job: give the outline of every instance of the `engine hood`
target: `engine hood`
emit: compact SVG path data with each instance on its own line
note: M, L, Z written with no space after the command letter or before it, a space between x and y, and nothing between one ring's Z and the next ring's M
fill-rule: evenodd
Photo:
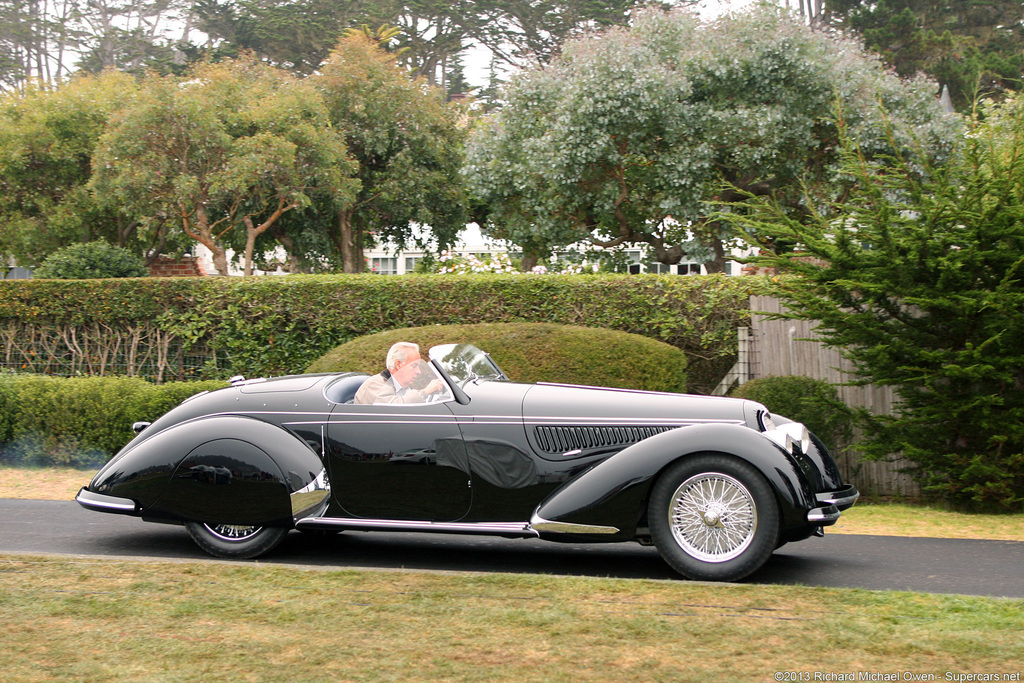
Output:
M533 449L542 457L555 460L614 452L666 431L698 424L730 424L759 430L758 412L768 413L761 404L739 399L553 384L538 384L529 388L522 403L524 426Z
M526 393L523 403L524 418L528 423L538 421L567 423L682 426L703 423L728 423L745 425L758 430L758 411L766 411L760 404L741 399L580 386L542 383L535 385Z

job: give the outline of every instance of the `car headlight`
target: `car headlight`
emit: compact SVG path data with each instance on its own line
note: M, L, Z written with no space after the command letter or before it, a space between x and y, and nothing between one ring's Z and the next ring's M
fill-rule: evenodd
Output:
M799 423L788 423L765 432L763 434L788 452L793 453L795 448L799 448L802 453L807 453L811 446L811 441L810 434L806 427Z

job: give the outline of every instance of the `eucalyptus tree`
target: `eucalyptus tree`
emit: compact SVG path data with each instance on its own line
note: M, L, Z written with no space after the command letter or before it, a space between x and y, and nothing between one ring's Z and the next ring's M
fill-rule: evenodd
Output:
M9 90L22 88L26 83L59 81L72 72L77 42L80 32L78 28L79 0L15 0L0 3L0 88Z
M184 81L171 77L146 77L132 103L113 118L97 149L91 188L117 200L147 224L168 223L211 250L218 274L228 274L227 244L241 244L246 275L251 272L256 239L286 213L305 208L316 200L347 204L358 186L343 138L329 122L323 102L311 84L260 62L247 60L198 65Z
M729 246L740 237L730 222L716 212L716 203L750 195L770 195L805 212L803 185L822 198L844 190L845 179L837 172L838 130L831 113L840 104L850 131L860 139L865 153L878 156L915 141L940 151L957 132L954 123L942 113L927 82L901 82L850 40L815 31L782 10L766 7L704 23L687 12L648 11L638 15L630 28L617 28L569 42L551 66L523 72L505 93L506 105L488 124L477 128L468 147L465 173L488 233L523 247L527 266L556 248L582 243L608 248L645 243L661 263L678 263L686 254L702 258L711 272L723 270ZM884 135L879 102L885 103L894 137Z

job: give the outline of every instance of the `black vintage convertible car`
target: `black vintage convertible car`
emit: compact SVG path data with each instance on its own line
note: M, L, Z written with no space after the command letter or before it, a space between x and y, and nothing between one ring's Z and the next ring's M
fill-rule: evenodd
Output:
M252 558L272 550L289 531L395 530L498 535L570 542L636 541L654 545L666 561L685 578L732 581L758 570L780 544L822 534L859 497L856 488L844 484L830 452L805 426L771 414L761 405L745 400L551 384L512 383L488 355L465 343L433 347L418 379L442 381L444 387L415 404L355 404L355 391L368 377L355 373L301 375L270 379L236 380L231 387L193 396L154 422L135 425L138 435L79 492L76 500L87 509L183 524L199 546L217 557Z

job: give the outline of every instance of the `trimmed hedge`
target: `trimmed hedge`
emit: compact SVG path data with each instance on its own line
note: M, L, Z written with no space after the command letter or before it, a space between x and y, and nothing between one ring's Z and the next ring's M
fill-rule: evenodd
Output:
M392 329L438 324L466 324L482 322L547 322L629 332L662 341L683 350L689 358L691 389L709 391L736 360L736 328L749 322L749 294L762 283L757 279L720 276L530 275L433 275L390 277L370 275L299 276L247 278L158 278L68 281L0 281L0 329L9 353L19 339L44 338L57 341L90 325L98 336L105 330L146 327L148 337L168 336L183 350L202 347L212 355L201 377L276 375L299 372L330 349L356 337ZM30 357L15 362L34 368Z
M673 392L685 392L687 359L684 353L668 344L637 335L601 329L538 323L487 323L471 325L431 326L395 330L359 338L334 349L309 367L308 372L357 371L373 374L382 371L387 350L397 341L409 341L419 344L424 354L429 347L445 343L470 343L488 352L513 381L532 383L543 381Z
M87 467L102 465L134 436L130 426L137 421L152 421L193 394L226 386L225 382L215 381L183 383L177 382L155 385L138 378L110 377L82 377L68 378L0 373L0 463L12 465Z

